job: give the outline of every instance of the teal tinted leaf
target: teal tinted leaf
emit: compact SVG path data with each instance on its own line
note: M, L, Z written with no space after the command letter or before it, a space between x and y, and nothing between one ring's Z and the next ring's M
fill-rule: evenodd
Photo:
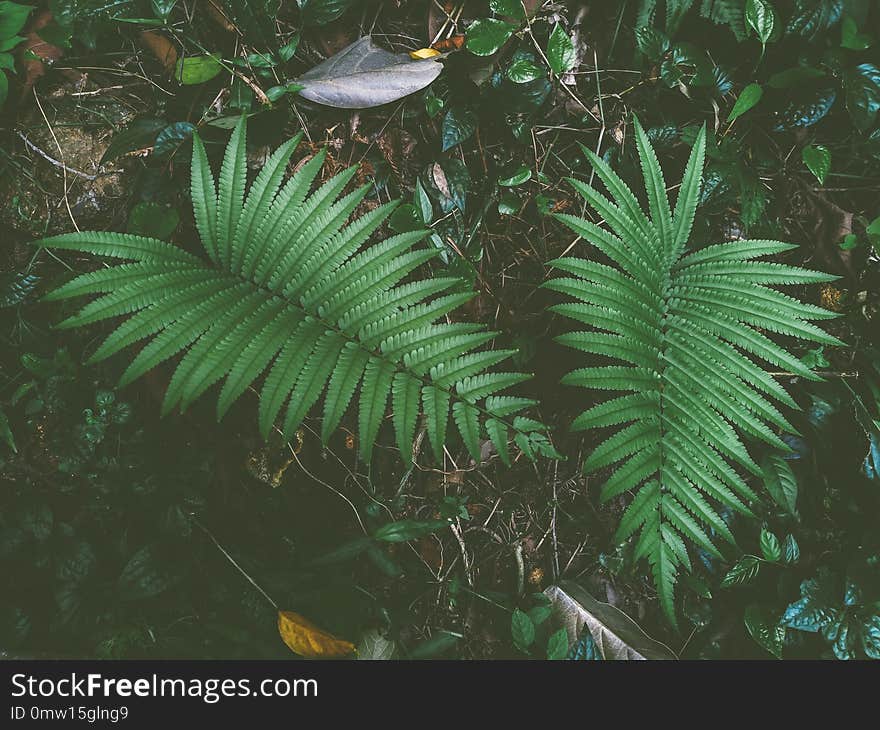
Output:
M790 628L816 633L832 625L838 621L840 612L839 605L841 600L833 574L826 568L820 568L815 578L811 578L802 582L800 587L801 599L791 604L787 607L782 619L782 623Z
M861 629L861 645L865 655L871 659L880 660L880 615L871 615L865 621Z
M551 635L548 641L547 650L547 660L564 660L568 654L569 646L567 630L563 627L558 630Z
M744 623L749 633L756 642L776 658L781 659L786 630L785 626L771 616L767 609L757 604L750 604L744 612Z
M742 90L728 116L727 120L730 124L739 117L754 107L760 100L763 94L763 89L758 83L751 83Z
M129 215L127 228L129 233L165 240L172 234L179 224L180 217L176 209L154 202L141 202L134 206Z
M763 528L760 537L760 546L762 554L765 560L772 562L778 562L782 557L782 548L778 539L773 532Z
M178 61L175 70L175 78L183 85L195 85L207 82L219 74L223 68L218 59L211 55L185 57Z
M513 641L515 645L520 651L527 652L528 648L534 643L536 633L534 624L528 614L517 608L513 612L511 620L511 632Z
M490 56L499 50L507 41L517 28L514 24L495 19L479 19L466 29L465 48L475 55L482 56Z
M795 0L795 7L789 19L786 29L787 34L799 36L811 40L832 26L839 21L843 8L843 0Z
M825 117L831 109L837 97L837 90L830 85L820 87L798 94L776 115L777 121L773 131L779 131L801 127L808 127L814 125Z
M10 273L0 274L0 308L16 306L23 303L34 290L41 278L34 274L21 272L8 272Z
M766 44L772 36L775 25L775 13L770 3L765 0L746 0L745 9L745 18L748 25L753 31L762 44Z
M472 110L452 107L447 112L443 120L441 132L441 145L444 152L455 147L471 137L476 130L478 121L476 115Z
M749 555L745 555L729 570L722 580L721 586L725 588L730 586L747 584L753 580L760 570L760 560L754 556Z
M557 24L551 34L548 42L547 51L547 59L552 70L557 74L561 74L572 69L578 59L572 42L567 32L563 29L561 25Z
M802 150L802 159L805 165L821 184L823 184L831 166L831 154L827 147L820 145L809 145Z
M188 122L178 122L167 126L156 136L153 151L155 156L165 156L177 151L179 147L190 139L195 131L195 126Z
M870 63L862 63L845 76L846 105L855 126L861 131L866 131L875 125L878 110L880 110L880 68Z
M150 117L144 117L135 120L127 127L114 135L111 140L100 161L101 166L131 152L152 147L159 132L167 127L167 121L163 119Z
M528 59L520 59L515 61L508 67L507 74L508 78L513 82L519 84L527 83L534 80L545 76L545 70Z

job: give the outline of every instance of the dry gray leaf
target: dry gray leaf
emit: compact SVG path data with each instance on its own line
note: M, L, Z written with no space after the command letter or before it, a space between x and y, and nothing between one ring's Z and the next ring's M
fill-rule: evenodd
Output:
M585 627L592 635L597 650L603 659L614 660L677 659L669 647L649 637L629 616L613 606L598 601L585 590L576 584L565 581L559 586L550 586L545 591L552 604L552 619L556 625L567 630L570 645L577 641Z
M395 54L375 46L370 36L365 36L330 58L317 65L297 79L296 83L303 86L300 95L310 101L337 108L368 108L392 102L427 87L442 72L442 65L433 59L414 60L408 53Z
M396 643L382 635L378 629L369 629L363 633L357 647L357 656L359 660L390 660L398 658L398 652Z

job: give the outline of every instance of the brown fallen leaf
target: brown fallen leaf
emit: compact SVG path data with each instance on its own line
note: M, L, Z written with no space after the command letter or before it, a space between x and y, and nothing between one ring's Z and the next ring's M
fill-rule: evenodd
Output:
M295 653L305 657L318 658L335 658L347 656L355 652L357 648L352 643L334 636L320 629L300 614L289 611L279 611L278 620L279 634L289 648Z
M230 32L238 32L236 27L226 14L217 0L206 0L204 7L208 16L221 27Z
M37 32L47 26L53 17L50 10L40 10L32 19L25 41L16 50L23 68L21 98L28 94L36 81L46 73L47 64L52 64L63 56L63 49L44 41Z
M151 52L168 73L173 73L178 60L178 53L173 43L163 34L153 31L147 30L140 33L140 41L141 45Z

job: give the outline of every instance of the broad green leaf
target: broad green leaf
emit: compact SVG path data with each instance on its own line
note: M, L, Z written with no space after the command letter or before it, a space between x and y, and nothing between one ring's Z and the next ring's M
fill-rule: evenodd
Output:
M800 555L800 548L793 534L788 534L785 539L783 545L783 558L786 563L791 564L798 562Z
M530 168L522 164L515 172L510 175L503 177L498 180L498 184L505 187L516 187L526 182L531 179L532 173Z
M547 51L547 59L552 70L557 74L561 74L572 69L578 59L571 39L561 25L557 24L551 34L548 42Z
M490 56L497 52L507 41L517 28L514 24L495 19L479 19L466 29L465 48L475 55L482 56Z
M545 70L528 59L519 59L511 64L506 72L508 77L513 83L521 84L530 82L545 76Z
M324 26L340 17L354 4L354 0L297 0L300 6L303 23L308 26Z
M424 225L418 210L414 204L404 204L395 209L388 221L389 227L397 233L405 233L421 229Z
M778 618L774 620L765 608L757 604L750 604L744 612L744 623L749 633L756 642L776 658L781 659L786 630L785 626L781 624Z
M765 560L772 562L778 562L782 557L782 548L778 539L774 533L766 529L762 529L760 537L760 546L762 554Z
M5 40L17 36L24 26L30 13L33 9L33 6L16 3L9 0L0 0L0 40Z
M175 78L183 85L195 85L207 82L219 74L224 69L219 60L214 55L204 55L200 56L192 56L181 59L176 63Z
M476 130L478 122L477 115L471 110L452 106L447 112L443 120L441 131L441 148L444 153L470 138Z
M159 132L168 126L167 121L161 118L143 117L133 121L124 129L116 133L112 138L100 161L101 165L114 160L124 155L134 151L152 147Z
M567 631L564 626L552 634L549 638L547 648L547 660L562 660L566 658L569 650L569 644Z
M167 126L156 136L153 151L154 155L160 157L165 156L177 151L181 146L191 138L195 131L195 126L188 122L177 122Z
M825 77L826 73L817 68L805 66L797 66L773 74L768 80L767 85L772 88L779 89L792 88L811 81Z
M778 454L770 454L764 460L762 464L764 483L767 490L774 502L791 515L796 515L796 506L798 494L798 486L796 478L788 461Z
M422 185L421 180L417 179L414 192L414 205L423 224L427 225L431 223L433 219L433 207L430 198Z
M534 642L536 633L534 624L528 614L517 608L513 612L511 620L511 632L513 641L516 647L525 653Z
M128 217L128 232L134 234L163 240L167 240L177 227L181 218L176 209L154 202L141 202L134 206Z
M775 13L770 3L765 0L746 0L745 11L745 16L747 24L754 32L763 45L767 44L773 33L775 25Z
M514 18L518 20L525 17L523 6L521 0L490 0L489 5L491 11L499 16Z
M852 50L864 50L870 47L873 42L873 38L868 34L859 32L855 19L850 16L845 16L842 21L841 26L841 47Z
M445 520L431 520L427 521L407 520L401 520L384 525L374 532L373 537L377 540L384 542L406 542L435 532L449 526L449 522Z
M846 105L855 126L862 132L868 131L876 122L878 110L880 110L880 68L871 63L863 63L845 75Z
M805 165L821 184L823 184L831 166L831 154L827 147L820 145L810 145L802 149L802 159Z
M760 100L763 94L763 89L758 83L751 83L742 90L728 116L727 121L731 123L755 106Z

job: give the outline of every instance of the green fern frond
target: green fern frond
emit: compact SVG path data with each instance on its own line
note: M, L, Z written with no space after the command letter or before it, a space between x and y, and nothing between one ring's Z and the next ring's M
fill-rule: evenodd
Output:
M196 225L206 258L159 240L117 233L87 232L60 235L37 242L46 247L85 252L128 262L80 275L47 295L49 301L94 294L99 296L58 326L77 327L130 314L91 355L90 362L102 360L137 342L148 340L122 375L123 386L170 358L180 357L165 394L162 410L184 409L221 380L216 412L220 419L252 383L265 374L259 398L259 428L265 437L279 420L289 438L323 394L322 437L326 442L356 400L362 458L368 462L390 399L397 445L408 460L420 412L424 413L428 438L436 454L442 456L450 414L470 454L480 459L480 440L485 433L508 463L511 437L530 456L555 454L540 423L510 419L533 405L532 401L498 394L527 378L525 374L490 371L514 351L479 349L496 335L478 324L446 323L446 315L474 295L449 292L461 282L451 277L410 281L410 275L438 252L416 246L428 231L401 234L370 246L364 245L394 210L395 204L385 204L350 222L349 218L368 192L366 186L342 195L357 170L345 170L310 192L325 155L320 152L283 183L286 167L301 137L286 142L270 158L247 189L246 124L243 117L233 132L224 155L218 185L198 134L193 139L191 191Z
M761 440L780 452L790 450L778 434L796 431L777 404L791 409L796 403L759 361L814 380L817 376L761 331L832 345L843 344L811 322L836 316L831 312L801 302L769 286L826 282L837 277L779 263L755 260L792 249L788 243L758 240L724 243L686 251L695 214L705 156L705 129L700 132L691 152L673 213L661 168L645 133L636 119L636 144L644 176L648 211L642 211L634 194L604 161L585 149L610 198L576 180L571 183L606 222L606 229L574 216L561 214L556 217L596 247L612 265L568 256L550 263L567 274L544 284L575 301L553 306L556 312L591 328L559 336L561 344L602 359L597 365L576 370L562 378L565 384L617 394L580 414L571 425L576 430L611 427L619 429L592 452L583 465L586 473L617 465L601 491L604 501L634 490L634 497L622 519L616 536L622 540L637 534L636 555L648 559L665 613L675 624L674 589L679 571L690 570L689 544L720 557L714 540L735 541L721 514L721 506L752 517L751 505L759 499L741 473L764 474L745 447L744 438Z

